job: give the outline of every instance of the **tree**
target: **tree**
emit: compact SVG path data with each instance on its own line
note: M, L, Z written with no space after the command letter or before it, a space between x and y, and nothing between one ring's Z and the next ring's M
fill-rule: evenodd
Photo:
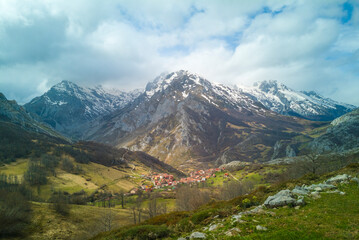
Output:
M197 209L199 207L204 204L208 203L210 200L210 195L208 191L204 190L200 190L199 188L195 187L191 187L187 185L185 185L177 189L176 194L176 203L178 210L183 211L189 211Z
M101 220L104 231L111 231L113 227L114 217L114 215L111 208L107 209L106 209L102 216Z
M66 195L62 192L55 192L52 196L49 201L52 202L52 208L58 213L64 216L68 216L70 213L70 206L68 203L68 199Z
M29 183L31 185L36 185L38 186L43 185L47 183L47 172L45 168L39 164L35 163L31 163L28 168L28 170L24 173L24 177L25 181Z
M125 194L123 190L120 191L121 205L122 209L124 209L124 207L125 201L124 203Z
M241 195L243 195L249 192L252 190L254 185L253 182L249 181L242 182L236 181L232 181L228 183L227 183L222 186L220 190L220 194L219 199L224 200L229 200Z

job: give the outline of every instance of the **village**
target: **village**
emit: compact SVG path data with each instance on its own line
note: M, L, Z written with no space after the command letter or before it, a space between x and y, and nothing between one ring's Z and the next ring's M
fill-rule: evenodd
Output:
M152 184L145 184L141 185L138 189L133 189L129 192L132 194L136 193L139 189L144 191L151 192L155 189L161 189L165 188L170 191L174 190L177 186L185 184L195 184L199 183L204 182L211 178L215 178L217 172L221 172L225 169L221 168L213 168L211 169L194 171L189 174L189 177L183 178L176 180L174 176L170 174L164 173L158 173L154 172L148 175L142 175L141 177L145 179L150 180ZM228 177L228 173L225 173L225 177Z

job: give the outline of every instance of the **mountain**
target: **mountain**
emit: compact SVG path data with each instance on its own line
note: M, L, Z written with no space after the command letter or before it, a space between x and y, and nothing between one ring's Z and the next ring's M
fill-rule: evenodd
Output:
M19 105L14 101L7 100L7 98L0 92L0 121L2 124L9 123L30 132L34 132L48 135L54 137L63 138L61 135L49 127L37 121L32 117L30 113L26 111L23 107Z
M284 115L301 117L306 119L318 121L330 121L356 108L355 106L337 102L331 99L324 97L313 91L296 91L274 80L269 81L263 81L255 84L254 87L249 88L245 87L239 87L245 94L253 99L258 101L271 110Z
M310 145L311 149L319 153L338 152L343 152L355 148L359 148L359 108L353 111L333 120L328 128L327 127L326 133L317 138L313 140Z
M143 151L181 170L187 170L195 168L213 166L236 160L251 162L269 160L273 152L273 147L278 140L288 139L301 134L304 130L323 125L323 123L316 123L297 118L283 116L267 109L260 103L241 91L218 84L214 84L195 74L183 70L165 75L161 75L146 86L146 90L136 99L123 108L113 112L106 116L97 119L88 125L85 138L92 140L130 149Z
M142 92L138 90L128 93L117 90L106 90L99 86L91 88L82 87L68 81L63 81L53 87L43 95L35 98L25 105L26 110L36 115L44 122L48 124L58 131L68 136L75 138L78 138L83 134L78 131L79 126L94 119L99 116L108 114L124 106L138 96Z
M31 114L27 112L24 108L16 103L16 101L10 101L0 92L0 164L15 161L15 159L29 156L30 154L34 154L47 149L51 145L69 143L68 139L67 139L48 126L41 123L32 118Z

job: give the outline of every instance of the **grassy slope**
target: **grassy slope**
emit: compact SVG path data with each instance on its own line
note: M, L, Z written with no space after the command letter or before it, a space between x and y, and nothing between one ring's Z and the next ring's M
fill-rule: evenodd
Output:
M338 174L347 173L354 175L359 175L359 164L351 168L346 168L336 172L328 174L315 178L308 176L299 180L295 180L272 186L268 188L261 188L246 196L239 197L229 201L212 203L193 212L173 213L151 219L145 223L159 227L167 224L170 235L167 239L176 239L181 236L189 236L192 231L199 231L203 232L203 227L207 226L214 221L222 222L224 226L216 232L206 232L210 237L207 239L359 239L359 186L355 183L339 186L339 189L347 193L343 196L338 194L329 194L323 193L321 198L316 200L307 198L308 205L299 209L287 208L272 209L273 215L269 214L249 216L244 217L245 223L234 223L230 220L232 215L245 210L241 204L245 198L251 199L256 195L258 202L263 202L269 195L273 195L282 189L292 188L296 185L316 183ZM119 240L124 234L128 234L130 228L122 229L100 234L95 239L112 239L116 236ZM226 237L223 233L227 230L234 227L238 227L241 231L240 236L232 237ZM258 224L267 227L269 231L263 232L259 232L254 229ZM203 219L198 221L199 217ZM216 218L217 214L220 218Z
M64 217L54 212L47 203L32 203L33 216L31 230L29 231L33 233L27 238L32 240L63 239L87 239L100 232L105 230L102 220L109 210L104 208L89 206L73 205L71 208L69 217ZM116 208L111 210L111 214L113 215L113 226L114 228L129 224L129 219L131 219L131 213L130 209L120 209Z

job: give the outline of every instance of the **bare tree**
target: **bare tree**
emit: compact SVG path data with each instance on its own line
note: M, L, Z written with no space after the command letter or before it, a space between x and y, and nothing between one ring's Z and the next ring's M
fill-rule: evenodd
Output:
M150 196L150 199L148 203L148 213L150 218L155 217L155 216L167 213L167 207L166 203L159 203L158 200L159 197L157 193L155 193Z
M111 231L113 227L114 215L111 208L107 209L106 209L101 219L102 224L104 231Z
M181 187L177 189L176 196L176 203L178 210L185 211L193 210L210 201L210 195L208 191L204 190L202 190L196 187L192 187L192 188L187 185Z
M230 182L225 184L221 187L220 192L219 199L222 200L229 200L241 195L243 195L250 192L253 188L254 187L254 183L251 181L246 181L242 182L236 181L232 181Z
M120 192L121 204L123 210L124 208L124 199L125 195L123 190L121 190Z
M134 224L138 223L137 222L136 209L136 205L132 205L131 208L133 216Z

